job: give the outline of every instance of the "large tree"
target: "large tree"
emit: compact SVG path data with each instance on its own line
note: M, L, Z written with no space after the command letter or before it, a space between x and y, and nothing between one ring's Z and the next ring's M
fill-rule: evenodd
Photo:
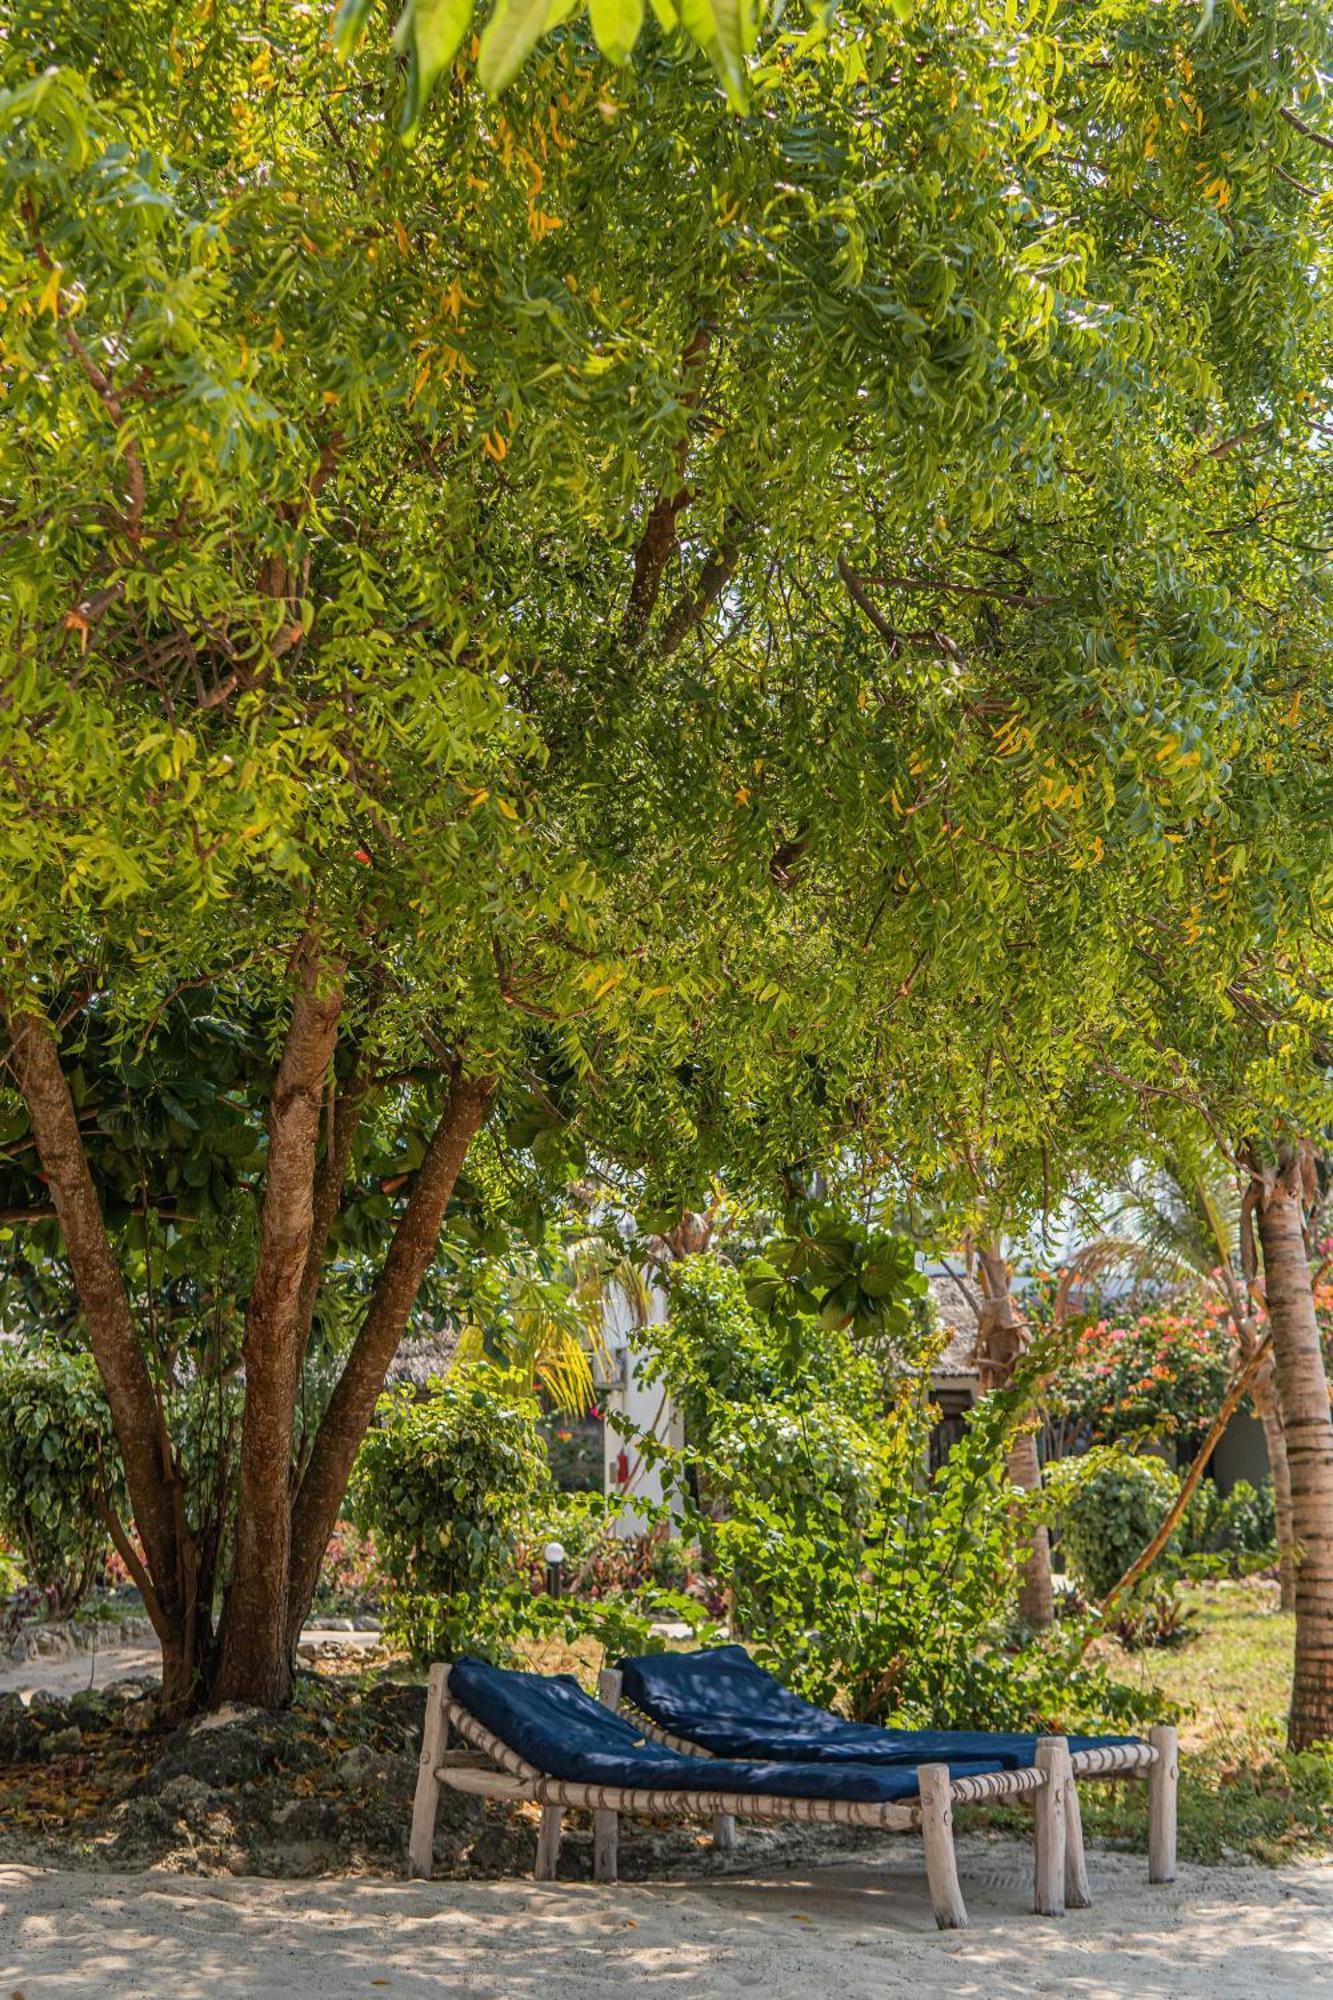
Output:
M1031 1149L1070 1075L1109 1047L1140 928L1178 894L1177 831L1223 812L1232 739L1248 730L1247 677L1274 642L1227 593L1209 519L1233 434L1255 432L1247 479L1308 391L1307 332L1319 308L1289 118L1323 31L1261 8L1187 54L1168 23L1131 6L1059 10L1061 38L942 2L816 40L778 31L755 64L748 119L715 102L673 44L652 46L616 86L579 32L542 47L498 109L457 76L411 154L378 118L379 56L341 68L315 19L243 5L188 23L164 0L93 9L80 1L10 33L0 101L4 698L0 928L16 1208L51 1209L119 1435L138 1544L121 1532L163 1643L167 1702L286 1697L294 1642L362 1432L431 1266L460 1174L507 1172L514 1148L636 1161L652 1199L698 1206L704 1173L760 1174L875 1132L919 1173L970 1131L990 1160ZM201 1225L166 1171L209 1193L211 1310L233 1328L240 1438L206 1537L175 1415L207 1372L158 1325L158 1264ZM200 1115L169 1079L173 1036L215 1067ZM1233 943L1250 886L1221 864L1214 873ZM168 1125L150 1144L133 1126L150 1103Z

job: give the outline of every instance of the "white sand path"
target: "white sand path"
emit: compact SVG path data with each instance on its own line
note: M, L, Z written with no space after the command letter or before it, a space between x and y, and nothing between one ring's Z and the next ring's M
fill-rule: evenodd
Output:
M36 1693L65 1697L127 1677L160 1679L161 1656L157 1645L124 1645L116 1643L94 1651L81 1651L58 1658L36 1657L21 1661L0 1661L0 1693L17 1692L26 1700ZM379 1634L312 1627L301 1631L300 1646L328 1648L346 1655L374 1651L380 1644Z
M1333 1865L1272 1870L1187 1868L1172 1888L1149 1890L1141 1862L1123 1855L1091 1855L1095 1908L1052 1921L1027 1914L1028 1856L1017 1843L973 1837L961 1842L962 1874L974 1926L967 1934L935 1932L914 1842L888 1842L857 1862L808 1870L797 1880L740 1877L647 1885L417 1884L368 1877L295 1883L146 1874L127 1877L0 1866L0 1996L41 2000L368 2000L466 1994L477 2000L827 2000L940 1995L977 2000L1048 1994L1079 2000L1263 2000L1333 1994Z

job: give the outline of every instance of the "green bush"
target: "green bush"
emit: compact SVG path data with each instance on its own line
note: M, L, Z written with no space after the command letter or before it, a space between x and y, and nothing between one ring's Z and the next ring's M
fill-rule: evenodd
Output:
M1047 1478L1059 1526L1061 1551L1083 1596L1100 1603L1153 1537L1180 1490L1181 1478L1159 1459L1115 1447L1062 1461L1048 1469ZM1272 1559L1276 1547L1271 1481L1258 1490L1242 1480L1225 1497L1206 1479L1195 1490L1172 1537L1143 1584L1159 1592L1182 1574L1242 1573ZM1122 1612L1134 1629L1128 1606Z
M55 1615L67 1616L86 1598L111 1547L101 1508L110 1507L123 1519L125 1499L111 1416L91 1357L48 1345L32 1348L0 1347L0 1538L15 1550L28 1582L48 1591Z
M1112 1449L1062 1461L1048 1469L1047 1478L1059 1527L1061 1552L1083 1595L1100 1604L1157 1531L1179 1490L1179 1477L1159 1459ZM1182 1532L1179 1528L1161 1559L1163 1571L1180 1552Z
M661 1379L679 1402L687 1435L702 1454L710 1450L713 1422L727 1420L728 1411L778 1404L804 1409L814 1400L837 1406L859 1421L873 1423L880 1388L876 1366L856 1350L845 1328L791 1317L777 1322L756 1310L748 1297L744 1274L706 1254L685 1259L671 1275L668 1321L646 1330L652 1348L644 1379Z
M404 1388L384 1397L359 1453L351 1488L351 1513L359 1530L373 1534L383 1572L383 1623L389 1642L404 1645L418 1663L455 1657L463 1650L504 1657L513 1621L507 1598L516 1542L529 1509L549 1495L549 1472L534 1403L518 1399L480 1364L450 1381L433 1383L425 1399Z
M1184 1552L1189 1557L1220 1557L1229 1559L1233 1570L1276 1558L1276 1523L1272 1481L1266 1479L1258 1489L1242 1479L1224 1497L1213 1482L1203 1480L1192 1499L1185 1519Z
M794 1529L804 1531L834 1511L847 1534L859 1542L869 1521L877 1493L878 1457L874 1434L836 1404L820 1398L800 1408L780 1403L746 1404L716 1413L712 1423L712 1450L706 1485L726 1516L759 1506L780 1508Z
M964 1436L933 1480L924 1473L933 1411L907 1382L890 1408L854 1441L861 1477L852 1487L830 1472L852 1439L842 1433L834 1455L821 1435L818 1414L784 1441L804 1462L799 1474L777 1468L759 1447L707 1464L707 1481L727 1493L724 1519L700 1523L718 1576L730 1592L736 1629L788 1686L821 1703L844 1707L861 1719L968 1727L1044 1729L1136 1719L1136 1698L1079 1657L1079 1633L1064 1632L1016 1648L1009 1643L1021 1562L1030 1547L1037 1508L1014 1492L1005 1460L1014 1427L1034 1392L1026 1378L1002 1395L990 1395L971 1415ZM742 1410L713 1425L719 1455L738 1436L771 1437L772 1411Z

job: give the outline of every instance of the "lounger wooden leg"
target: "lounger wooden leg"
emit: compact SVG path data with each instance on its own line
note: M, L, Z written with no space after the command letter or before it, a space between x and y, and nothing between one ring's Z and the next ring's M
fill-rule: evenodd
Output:
M422 1744L409 1841L409 1871L414 1878L429 1879L432 1873L434 1832L440 1788L437 1775L447 1744L448 1726L445 1706L448 1684L448 1666L436 1663L429 1670Z
M556 1879L561 1842L563 1811L560 1806L547 1804L542 1807L534 1876L538 1881L547 1881Z
M1039 1739L1035 1758L1036 1768L1044 1774L1045 1782L1034 1796L1034 1910L1038 1915L1059 1916L1065 1912L1066 1822L1066 1792L1072 1780L1068 1746L1063 1736Z
M598 1686L598 1699L605 1706L615 1711L619 1710L622 1697L623 1676L620 1670L612 1667L604 1667L599 1671Z
M712 1844L718 1851L733 1851L737 1845L736 1819L734 1815L722 1813L714 1815L712 1823Z
M1066 1815L1065 1896L1066 1906L1071 1909L1084 1909L1091 1906L1091 1901L1084 1845L1080 1803L1077 1785L1071 1777L1065 1786Z
M1150 1729L1150 1743L1158 1755L1148 1772L1149 1835L1148 1840L1149 1881L1155 1884L1170 1883L1176 1876L1178 1762L1177 1730L1174 1726L1161 1725Z
M954 1843L949 1771L947 1765L922 1765L917 1772L920 1801L921 1824L928 1884L932 1906L938 1927L964 1929L970 1925L958 1878Z
M596 1810L593 1817L594 1831L594 1879L599 1882L615 1883L618 1878L618 1813L610 1810Z

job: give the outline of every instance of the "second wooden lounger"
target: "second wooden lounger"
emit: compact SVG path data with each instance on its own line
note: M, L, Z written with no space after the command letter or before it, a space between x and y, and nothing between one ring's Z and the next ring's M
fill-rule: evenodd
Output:
M924 1765L915 1772L917 1797L888 1801L727 1789L706 1783L706 1761L698 1785L652 1784L653 1762L645 1758L643 1784L607 1784L555 1776L539 1767L474 1713L451 1680L451 1668L440 1663L430 1669L424 1734L409 1850L411 1873L427 1879L431 1871L434 1828L441 1786L487 1798L531 1801L543 1807L536 1865L537 1879L554 1879L564 1810L572 1807L592 1812L594 1824L594 1875L600 1881L615 1881L619 1815L790 1820L888 1830L921 1830L932 1909L940 1928L966 1928L968 1919L958 1877L953 1836L955 1805L1031 1798L1035 1812L1035 1907L1040 1914L1062 1915L1066 1900L1067 1817L1071 1778L1068 1747L1062 1738L1042 1739L1036 1765L1021 1770L981 1771L952 1776L947 1765ZM625 1726L610 1708L600 1708L612 1728ZM449 1748L451 1732L462 1739L462 1748ZM486 1669L494 1683L500 1670Z
M605 1705L621 1709L650 1738L685 1754L771 1758L837 1765L850 1761L877 1768L926 1765L944 1759L994 1754L1010 1770L1036 1764L1040 1739L1024 1733L890 1728L847 1720L794 1695L735 1643L684 1654L666 1653L627 1658L602 1672L598 1694ZM1079 1737L1068 1746L1074 1782L1066 1787L1066 1901L1071 1908L1090 1906L1077 1782L1144 1778L1149 1792L1148 1874L1155 1885L1174 1880L1176 1864L1177 1733L1172 1726L1154 1727L1147 1742L1135 1737ZM730 1821L714 1828L720 1845L735 1838Z

